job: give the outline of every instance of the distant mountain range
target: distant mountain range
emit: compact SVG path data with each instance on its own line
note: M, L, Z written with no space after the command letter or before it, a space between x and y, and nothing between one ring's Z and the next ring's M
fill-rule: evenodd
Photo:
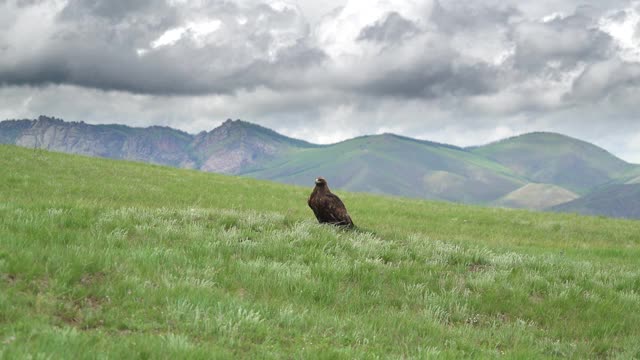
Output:
M41 116L34 120L9 120L0 122L0 143L86 155L146 162L205 171L247 176L312 187L313 181L320 174L328 179L332 188L366 192L468 203L542 210L565 211L620 217L640 218L640 166L627 163L595 145L556 133L530 133L483 146L464 148L388 134L359 137L330 145L318 145L287 137L265 127L239 120L228 120L213 130L193 135L167 127L134 128L122 125L93 125Z

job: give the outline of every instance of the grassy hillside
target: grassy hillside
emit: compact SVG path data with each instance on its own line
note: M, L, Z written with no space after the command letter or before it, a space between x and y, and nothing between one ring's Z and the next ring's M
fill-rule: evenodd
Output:
M360 230L346 231L316 224L305 200L311 189L142 164L82 157L0 145L0 295L0 358L319 358L495 358L610 357L626 359L640 356L640 222L476 207L339 192Z
M355 191L378 193L473 203L484 203L495 199L524 185L523 181L501 165L456 147L415 140L394 135L382 135L361 137L324 147L293 152L246 174L253 177L300 185L311 184L310 180L320 175L330 178L330 186Z
M552 184L560 186L575 192L584 194L593 188L608 182L627 173L635 167L592 144L562 135L551 133L530 133L472 149L474 153L485 156L498 162L509 168L519 175L528 179L533 182Z

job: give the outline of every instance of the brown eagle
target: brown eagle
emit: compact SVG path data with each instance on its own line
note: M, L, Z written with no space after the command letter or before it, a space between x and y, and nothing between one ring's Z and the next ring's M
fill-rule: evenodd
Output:
M332 193L328 187L327 182L323 177L318 177L315 181L315 186L309 198L308 203L309 206L313 211L316 217L320 223L326 223L352 228L354 225L347 211L345 206L339 197Z

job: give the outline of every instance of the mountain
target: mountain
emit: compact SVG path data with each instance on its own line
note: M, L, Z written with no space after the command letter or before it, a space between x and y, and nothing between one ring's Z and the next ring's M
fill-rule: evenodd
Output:
M479 147L464 148L389 134L363 136L329 145L318 145L287 137L265 127L239 120L227 120L217 128L194 135L167 127L135 128L123 125L92 125L81 122L69 122L46 116L33 120L11 120L0 122L0 143L71 153L152 163L219 173L233 174L312 187L314 178L320 175L328 178L331 188L410 197L531 209L544 209L565 203L576 204L600 202L608 195L615 196L615 185L640 184L640 167L624 162L601 148L583 141L552 133L531 133ZM633 214L633 209L624 206L623 214Z
M390 134L365 136L330 145L289 153L245 174L252 177L308 186L311 179L321 175L330 179L330 186L355 191L377 193L472 203L481 203L493 200L524 185L524 181L514 175L505 167L458 147L413 139Z
M34 121L30 120L8 120L0 122L0 143L5 144L15 144L18 137L25 131L33 126Z
M588 215L599 215L613 217L618 217L636 219L640 219L640 183L632 183L630 184L615 184L602 187L580 198L570 202L553 207L552 211L578 213Z
M486 157L506 166L516 174L536 183L541 183L557 185L580 194L585 194L595 187L613 180L632 170L635 166L627 163L611 154L605 150L589 143L559 134L539 132L522 135L496 142L491 144L470 149L476 154Z
M219 127L209 132L203 132L195 136L190 146L191 152L199 165L199 169L204 171L234 174L238 174L251 167L269 160L275 157L297 149L313 148L318 146L299 140L284 136L264 127L239 120L228 120Z
M92 125L81 122L66 122L62 120L44 116L40 116L37 120L30 120L8 121L0 123L0 141L4 143L13 144L25 147L44 149L63 152L86 155L138 161L189 168L196 167L186 151L192 140L192 135L171 128L155 126L147 128L133 128L122 125Z
M194 135L167 127L154 126L146 128L137 128L121 125L92 125L81 122L68 122L51 117L41 116L35 120L8 120L0 123L0 143L92 156L138 161L206 171L226 173L236 173L244 168L295 148L306 148L315 146L303 141L289 138L260 126L238 120L228 120L214 130Z
M637 177L636 177L632 179L627 182L629 184L640 184L640 176L639 176Z
M640 166L636 165L628 171L621 176L603 185L626 184L640 184Z
M580 195L558 186L550 184L540 184L530 183L508 194L493 203L495 205L514 208L523 208L539 210L545 209L577 199Z

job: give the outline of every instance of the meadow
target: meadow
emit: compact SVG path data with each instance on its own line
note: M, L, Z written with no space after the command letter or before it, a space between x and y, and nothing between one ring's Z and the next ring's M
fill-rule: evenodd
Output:
M460 205L335 191L344 201L358 229L351 232L317 223L306 203L314 178L306 188L249 179L129 162L100 159L0 145L0 359L243 358L332 359L421 358L640 358L640 222L636 221Z

